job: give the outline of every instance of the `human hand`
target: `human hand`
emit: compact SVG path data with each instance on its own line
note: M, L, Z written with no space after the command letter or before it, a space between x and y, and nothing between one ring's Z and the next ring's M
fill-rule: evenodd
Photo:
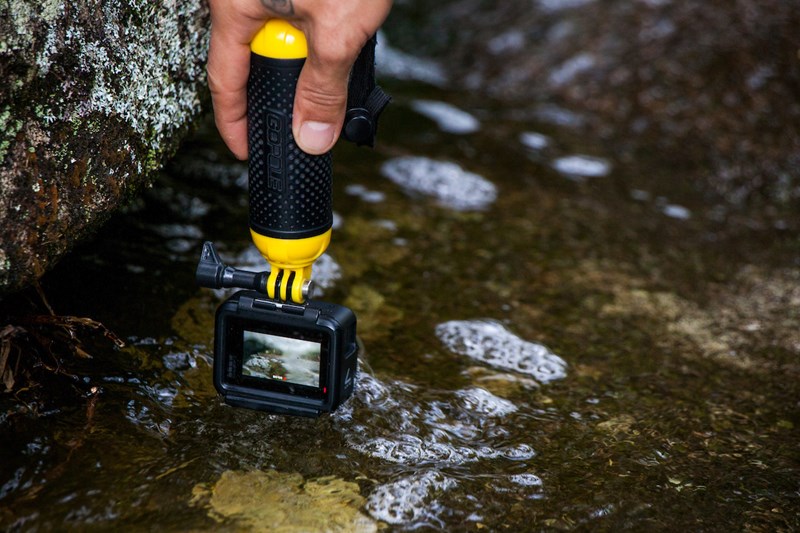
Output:
M377 30L388 15L393 0L210 0L212 27L207 71L216 124L224 141L238 159L247 159L247 133L246 88L249 71L250 53L249 42L269 18L284 18L305 33L308 44L308 56L299 78L294 105L292 129L295 140L301 149L310 154L318 155L329 151L338 139L345 116L349 73L363 45Z

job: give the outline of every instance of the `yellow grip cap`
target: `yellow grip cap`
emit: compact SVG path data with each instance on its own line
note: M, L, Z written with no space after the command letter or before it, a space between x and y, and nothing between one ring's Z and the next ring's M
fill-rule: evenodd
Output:
M308 54L307 42L304 33L284 20L278 19L270 19L259 31L250 43L251 51L261 56L278 59L299 59L306 58Z

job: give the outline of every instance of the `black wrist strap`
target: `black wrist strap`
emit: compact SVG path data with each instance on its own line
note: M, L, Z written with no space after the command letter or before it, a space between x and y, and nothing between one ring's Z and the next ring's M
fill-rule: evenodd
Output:
M379 116L392 99L376 84L375 75L375 49L377 40L374 34L364 46L354 64L351 73L348 88L347 110L342 135L345 139L359 145L374 146Z

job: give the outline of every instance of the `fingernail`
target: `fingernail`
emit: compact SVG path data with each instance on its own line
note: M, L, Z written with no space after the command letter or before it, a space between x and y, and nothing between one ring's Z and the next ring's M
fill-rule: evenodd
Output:
M333 142L334 132L334 128L333 124L311 121L306 121L301 126L299 134L299 144L305 151L319 154L328 150Z

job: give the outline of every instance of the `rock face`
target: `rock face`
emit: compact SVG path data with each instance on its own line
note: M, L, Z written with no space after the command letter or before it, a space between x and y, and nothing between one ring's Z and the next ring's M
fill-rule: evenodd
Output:
M80 238L99 226L120 203L129 200L174 149L192 121L202 110L209 21L207 7L199 0L132 1L123 3L86 0L16 0L0 3L0 206L0 295L15 290L38 278Z

